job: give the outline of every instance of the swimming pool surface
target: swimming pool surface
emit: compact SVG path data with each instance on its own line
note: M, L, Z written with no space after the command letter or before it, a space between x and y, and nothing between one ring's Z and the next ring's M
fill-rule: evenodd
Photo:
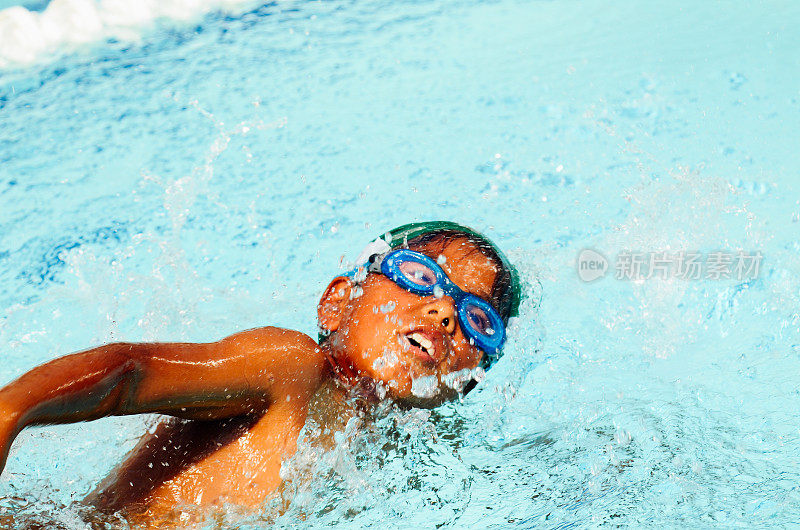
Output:
M800 170L800 4L793 3L537 1L384 2L360 1L229 3L224 12L199 1L193 15L146 17L125 35L59 41L0 71L0 385L39 363L104 341L213 340L244 328L273 324L315 334L316 301L331 277L343 269L370 238L402 223L435 218L453 220L484 231L506 250L528 283L529 297L502 359L467 399L431 411L389 412L373 425L352 424L335 451L321 455L304 445L286 468L288 512L271 503L255 516L230 515L222 527L311 526L483 527L779 527L800 521ZM20 521L57 520L65 527L82 529L77 502L124 456L155 418L124 417L70 426L29 429L19 436L0 482L0 511ZM762 252L759 276L750 280L604 279L585 284L576 274L576 257L586 247L612 257L623 251ZM6 2L42 14L47 2ZM10 33L0 31L0 50L10 49Z

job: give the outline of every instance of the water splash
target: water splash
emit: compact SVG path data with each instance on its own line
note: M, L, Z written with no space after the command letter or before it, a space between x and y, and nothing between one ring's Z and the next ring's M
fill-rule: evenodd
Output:
M59 52L64 53L86 44L111 39L126 41L136 41L141 38L142 32L159 20L168 20L173 23L190 22L209 12L218 11L231 15L239 14L256 5L255 0L140 0L133 2L122 0L51 0L42 12L32 11L22 6L13 6L0 11L0 69L25 66L50 57Z

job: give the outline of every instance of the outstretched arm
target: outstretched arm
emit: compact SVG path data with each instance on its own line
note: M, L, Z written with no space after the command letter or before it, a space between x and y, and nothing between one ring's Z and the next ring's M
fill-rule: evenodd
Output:
M156 343L146 344L124 343L111 344L59 358L35 368L0 390L0 473L3 468L13 439L25 426L93 420L105 416L154 412L184 417L209 419L263 412L275 401L308 400L319 383L325 363L314 341L303 333L269 327L245 331L213 343Z

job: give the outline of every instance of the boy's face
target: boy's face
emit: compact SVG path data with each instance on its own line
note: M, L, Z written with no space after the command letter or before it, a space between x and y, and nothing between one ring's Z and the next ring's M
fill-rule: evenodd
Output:
M458 371L476 369L484 352L469 344L457 319L454 301L448 295L440 298L412 294L381 274L371 273L360 285L364 292L350 300L352 285L346 278L337 278L330 286L320 305L320 323L335 332L329 339L332 353L340 364L344 364L359 374L382 383L392 397L407 399L418 404L434 404L455 396L452 380ZM438 260L448 277L463 290L488 300L498 267L467 240L456 240L448 243L434 242L411 248ZM331 295L340 296L338 322L322 318Z

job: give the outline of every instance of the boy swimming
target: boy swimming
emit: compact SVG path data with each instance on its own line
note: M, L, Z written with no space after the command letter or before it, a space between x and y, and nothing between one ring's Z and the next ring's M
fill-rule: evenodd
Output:
M520 301L520 285L516 272L499 249L477 232L452 222L428 222L402 225L369 244L359 257L357 269L332 280L318 303L319 342L297 331L271 327L247 330L213 343L114 343L59 358L35 368L0 390L0 474L15 436L26 426L87 421L110 415L158 413L188 421L165 420L143 437L123 463L85 501L104 513L120 512L133 521L169 520L185 506L219 507L226 503L255 508L281 486L280 465L295 452L298 437L309 416L330 433L340 429L347 412L343 399L353 388L364 389L371 400L387 398L417 406L433 406L469 391L502 352L508 319L516 315Z

